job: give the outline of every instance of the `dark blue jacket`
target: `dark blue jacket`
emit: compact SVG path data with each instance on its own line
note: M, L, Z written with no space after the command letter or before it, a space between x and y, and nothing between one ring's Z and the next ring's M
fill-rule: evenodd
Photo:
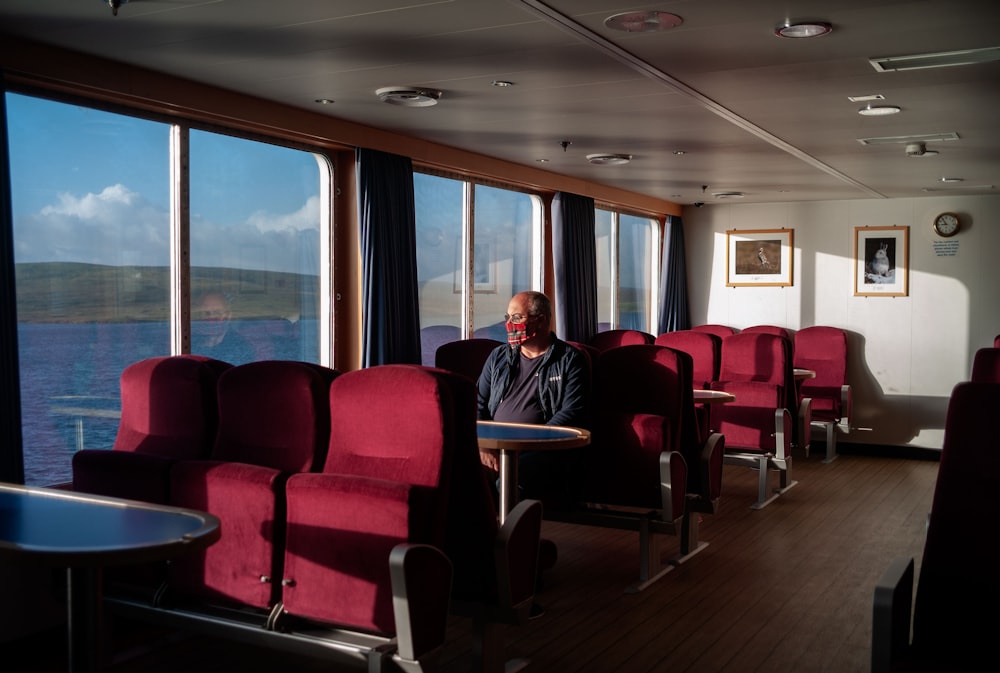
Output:
M591 387L590 370L585 355L565 342L553 336L553 341L548 350L542 357L538 378L539 385L538 394L540 405L546 424L588 428L589 399ZM493 350L487 359L477 384L479 416L480 420L491 420L515 378L520 364L520 349L505 344Z

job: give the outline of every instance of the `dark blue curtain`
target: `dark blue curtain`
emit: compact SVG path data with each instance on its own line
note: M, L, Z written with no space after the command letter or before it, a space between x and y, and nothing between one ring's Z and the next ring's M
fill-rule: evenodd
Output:
M556 332L562 339L588 343L597 330L597 282L596 259L595 204L592 198L559 192L555 196L552 203L553 235L553 250Z
M9 149L7 132L6 99L4 88L0 88L0 401L0 477L0 481L24 483L19 382L16 300L13 243L13 227Z
M686 260L683 229L681 217L667 216L663 241L663 250L661 258L661 271L660 290L661 302L658 319L658 334L673 331L690 329L691 325L688 298L686 271Z
M416 255L414 193L412 163L409 158L361 148L356 151L356 163L362 268L362 363L364 367L393 363L421 364Z

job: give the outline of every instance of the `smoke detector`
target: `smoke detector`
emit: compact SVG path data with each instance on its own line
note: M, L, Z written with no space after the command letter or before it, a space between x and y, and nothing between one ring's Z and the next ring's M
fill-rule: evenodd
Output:
M600 165L621 165L629 163L632 158L632 154L588 154L586 158L591 164Z
M384 103L408 107L424 107L436 105L441 95L441 91L421 88L390 86L377 89L376 94Z

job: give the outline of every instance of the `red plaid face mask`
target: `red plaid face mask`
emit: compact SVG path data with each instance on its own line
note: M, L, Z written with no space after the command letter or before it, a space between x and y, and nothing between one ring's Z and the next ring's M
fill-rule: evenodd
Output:
M505 324L508 344L513 347L521 344L529 338L527 331L527 321L518 323L508 320Z

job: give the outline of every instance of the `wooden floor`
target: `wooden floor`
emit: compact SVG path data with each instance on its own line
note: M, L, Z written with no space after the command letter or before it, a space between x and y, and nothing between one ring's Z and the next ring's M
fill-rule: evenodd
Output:
M509 656L530 659L530 672L705 673L860 673L869 671L872 589L891 559L906 555L919 559L938 466L934 460L844 455L831 464L822 464L815 453L810 459L797 458L793 468L798 484L763 510L749 509L756 497L756 473L744 468L726 466L722 512L704 518L700 538L709 544L703 551L640 594L623 592L638 575L638 546L636 533L545 522L542 534L558 543L559 563L546 573L539 597L547 612L527 625L506 629ZM117 624L112 673L200 672L227 670L251 673L330 670L320 662L188 634ZM3 671L14 673L66 670L61 631L44 638L0 644L13 657L3 656ZM449 629L447 673L469 670L469 623L455 618ZM676 551L675 540L668 539L666 554Z

